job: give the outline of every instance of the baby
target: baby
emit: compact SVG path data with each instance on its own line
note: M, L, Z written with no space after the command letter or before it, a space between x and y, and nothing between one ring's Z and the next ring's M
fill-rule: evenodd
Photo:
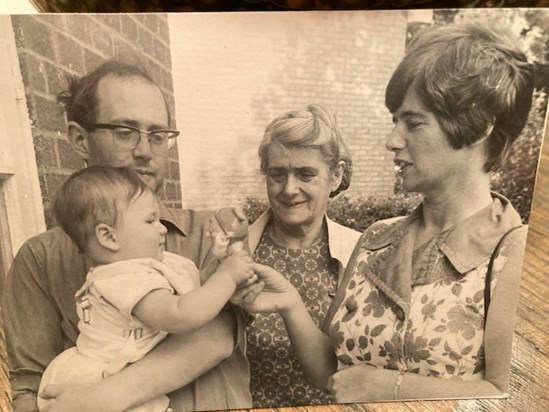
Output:
M79 335L76 346L65 351L55 358L47 368L41 380L40 391L48 384L83 384L96 382L109 375L117 373L129 363L139 360L170 333L180 334L196 330L214 318L229 300L237 288L254 278L252 258L244 251L233 253L225 258L203 285L199 286L199 273L193 262L180 256L163 251L167 231L159 219L159 204L154 194L133 170L122 168L90 167L74 173L61 187L54 202L54 211L58 222L79 248L93 263L85 283L75 296L79 321ZM152 400L131 411L165 412L169 402L166 395ZM39 409L45 409L49 401L38 398Z

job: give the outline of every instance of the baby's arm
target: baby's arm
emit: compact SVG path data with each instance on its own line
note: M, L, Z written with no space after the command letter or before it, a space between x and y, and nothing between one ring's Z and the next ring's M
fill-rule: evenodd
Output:
M222 262L217 271L207 279L204 285L183 295L173 295L166 289L153 290L142 298L135 306L133 312L140 320L149 325L170 333L180 334L194 331L215 318L231 297L239 285L253 276L253 262L250 256L244 251L230 256Z

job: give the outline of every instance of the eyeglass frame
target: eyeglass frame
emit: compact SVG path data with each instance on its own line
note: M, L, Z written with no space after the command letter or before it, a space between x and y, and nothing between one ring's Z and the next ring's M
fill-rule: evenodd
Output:
M145 133L152 151L159 151L157 146L151 142L151 135L161 132L167 132L172 134L167 139L167 150L160 150L160 152L168 151L172 148L176 141L176 138L180 135L180 131L172 129L143 130L137 127L125 124L107 123L97 123L83 126L86 130L93 131L100 129L112 131L113 140L115 145L124 149L131 150L135 150L141 141L141 135ZM117 140L117 136L115 130L118 128L128 129L138 133L139 138L136 142L134 147L122 147Z

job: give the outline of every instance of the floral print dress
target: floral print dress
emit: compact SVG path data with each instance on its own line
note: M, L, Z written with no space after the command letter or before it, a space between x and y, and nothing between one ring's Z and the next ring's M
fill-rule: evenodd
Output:
M328 332L332 338L338 361L338 369L362 363L374 366L444 378L460 377L467 380L483 379L484 373L484 291L487 266L497 243L508 230L521 224L520 217L506 199L493 193L494 199L490 206L441 234L414 251L415 234L421 222L421 205L410 217L389 219L372 225L362 236L349 263L343 284L334 301L327 318ZM499 249L493 265L491 291L497 286L497 280L512 250L525 247L525 230L521 229L505 240Z

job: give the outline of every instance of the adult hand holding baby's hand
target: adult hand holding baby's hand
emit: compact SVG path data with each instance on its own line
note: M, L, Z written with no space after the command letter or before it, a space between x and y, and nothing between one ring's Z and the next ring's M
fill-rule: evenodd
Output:
M253 267L254 263L250 255L244 251L240 251L230 255L222 261L217 271L224 273L232 279L237 287L250 280L249 279L254 277L254 271Z
M249 286L238 289L231 299L232 303L240 306L246 310L253 313L266 313L277 312L282 313L290 310L301 303L301 297L295 288L284 276L274 269L268 266L255 263L253 267L260 281Z

